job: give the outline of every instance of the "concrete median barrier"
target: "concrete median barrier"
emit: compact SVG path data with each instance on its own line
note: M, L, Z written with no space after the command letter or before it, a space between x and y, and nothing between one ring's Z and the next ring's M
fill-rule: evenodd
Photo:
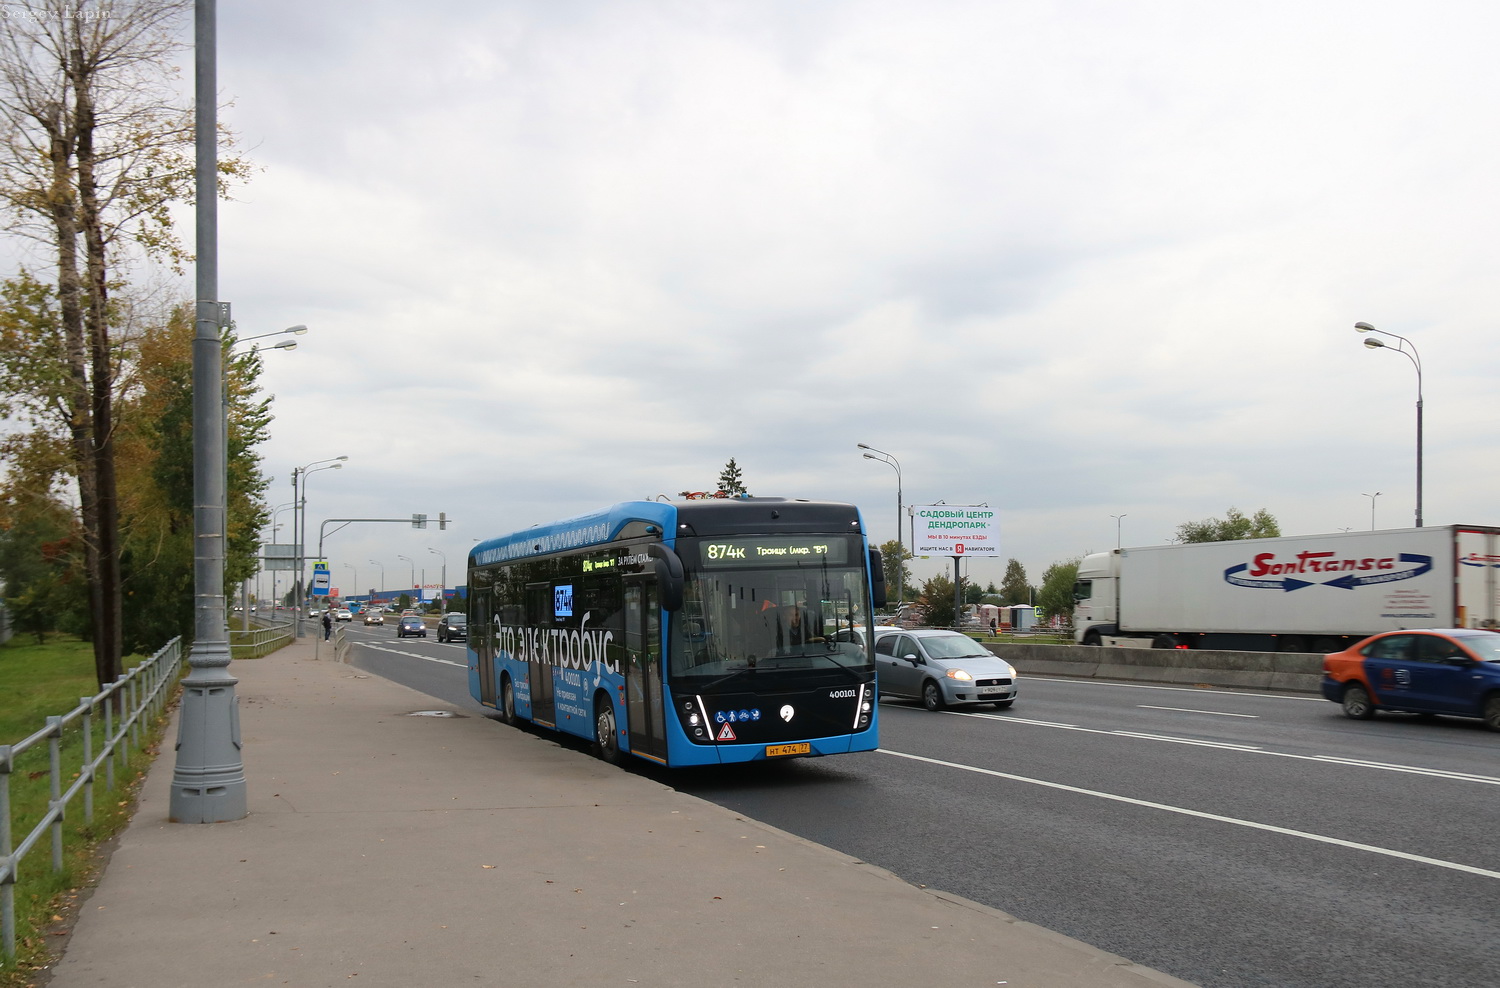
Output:
M1011 663L1023 675L1046 675L1182 685L1202 685L1287 692L1318 693L1322 670L1322 654L1250 652L1185 649L1160 649L1012 643L985 644L991 652Z

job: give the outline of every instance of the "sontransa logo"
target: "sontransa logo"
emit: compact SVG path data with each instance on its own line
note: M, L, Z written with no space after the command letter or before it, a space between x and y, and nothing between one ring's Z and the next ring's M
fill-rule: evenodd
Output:
M1224 571L1224 580L1232 585L1250 588L1280 590L1288 592L1310 586L1321 585L1350 590L1363 586L1389 583L1415 578L1432 570L1432 556L1402 552L1395 557L1336 558L1336 553L1303 551L1288 559L1278 560L1274 552L1257 554L1249 564L1240 564ZM1345 574L1328 580L1299 580L1292 574L1320 576L1335 573Z

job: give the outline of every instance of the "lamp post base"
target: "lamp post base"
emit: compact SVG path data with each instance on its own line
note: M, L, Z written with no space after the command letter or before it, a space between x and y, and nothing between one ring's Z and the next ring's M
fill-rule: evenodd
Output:
M235 687L238 681L227 672L229 654L227 642L194 644L189 659L192 669L182 682L183 692L176 749L177 759L171 788L169 820L179 823L215 823L243 819L247 814L247 792L241 752L242 745Z

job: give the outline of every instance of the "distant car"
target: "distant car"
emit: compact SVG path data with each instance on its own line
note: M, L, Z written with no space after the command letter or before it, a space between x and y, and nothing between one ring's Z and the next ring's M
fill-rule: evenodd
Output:
M1419 631L1395 631L1372 636L1343 651L1325 655L1321 687L1324 698L1340 704L1347 717L1367 720L1380 710L1481 718L1489 729L1500 731L1500 633L1478 629L1434 629Z
M353 618L353 612L347 608L338 608L334 610L334 621L352 622Z
M400 618L397 625L398 638L403 638L409 636L427 637L427 629L421 617L414 615L407 615Z
M879 694L883 697L919 699L928 710L937 711L950 706L992 704L998 708L1010 708L1018 694L1016 670L965 634L949 630L903 630L876 635L875 655Z
M443 615L437 626L437 642L449 642L457 640L467 640L467 615L459 612L452 612Z
M365 626L374 625L384 625L384 616L379 610L367 609L363 613L363 622Z

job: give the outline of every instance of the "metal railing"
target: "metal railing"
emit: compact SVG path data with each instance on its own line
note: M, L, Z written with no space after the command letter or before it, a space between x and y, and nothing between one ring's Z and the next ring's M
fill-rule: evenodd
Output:
M267 625L246 630L230 629L229 636L231 659L259 658L269 654L286 645L291 644L294 639L294 625L290 622Z
M347 638L345 625L336 623L331 630L330 637L326 641L319 639L315 641L315 660L321 660L326 657L338 662L347 662L352 643Z
M163 713L184 660L181 638L176 638L93 697L83 697L76 708L60 716L47 716L46 727L15 745L0 745L0 945L8 962L14 962L16 949L15 885L23 857L50 834L53 872L63 870L63 822L70 802L81 794L84 823L92 822L95 779L102 765L107 789L114 789L116 760L126 766L128 748L140 749L145 739L145 722ZM48 746L50 793L47 812L14 849L12 843L11 780L17 757L46 742ZM79 731L82 759L76 772L62 766L63 731L76 723ZM102 746L97 755L93 752L96 709L103 713ZM117 724L115 706L121 709ZM72 782L63 790L64 779Z

